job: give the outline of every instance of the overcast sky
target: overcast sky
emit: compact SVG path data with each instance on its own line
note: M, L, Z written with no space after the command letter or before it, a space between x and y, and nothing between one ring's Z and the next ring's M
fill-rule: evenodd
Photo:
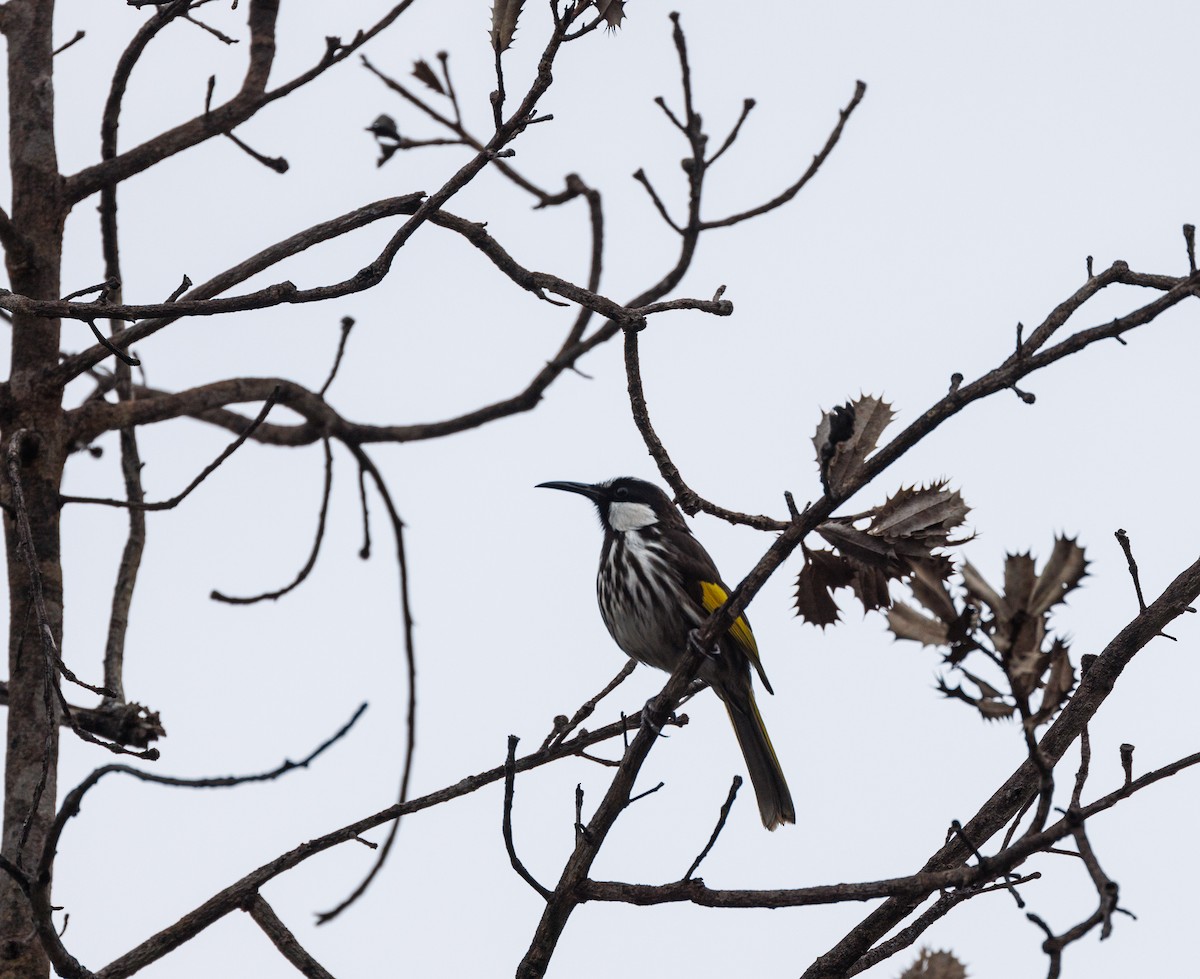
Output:
M785 516L784 489L802 503L821 495L810 439L822 410L863 392L885 395L906 425L943 394L954 371L974 379L1012 351L1016 323L1035 324L1085 280L1087 258L1175 276L1187 271L1181 224L1200 218L1193 88L1199 10L1190 3L696 4L683 9L699 111L718 142L748 96L758 101L738 143L711 174L704 216L717 218L772 197L808 166L861 78L868 93L824 169L794 202L766 217L706 236L677 296L709 297L725 284L733 318L678 312L655 317L641 340L644 381L655 425L692 487L725 507ZM176 512L148 515L148 545L127 648L127 696L160 711L168 732L155 771L190 776L260 771L309 752L367 699L371 707L352 735L310 769L271 784L200 793L109 780L93 791L60 846L54 899L71 913L65 943L87 966L97 969L265 860L394 801L403 750L405 689L396 575L381 505L373 503L375 557L362 563L355 466L339 447L326 550L307 585L278 603L236 609L209 601L211 588L242 595L286 584L308 555L321 493L322 451L246 446ZM532 488L538 481L657 475L630 417L618 340L558 380L535 411L440 441L374 449L407 524L420 682L415 796L501 763L510 732L529 750L622 665L593 604L600 533L584 501ZM1137 611L1114 529L1128 529L1151 596L1197 557L1193 449L1196 304L1026 380L1037 405L998 395L950 421L852 502L863 510L903 485L946 476L972 507L967 558L997 581L1006 550L1048 555L1055 533L1080 536L1092 574L1054 621L1078 655L1098 651ZM783 887L911 874L1023 759L1020 731L937 696L938 653L890 641L877 614L821 632L791 614L792 560L750 609L775 696L760 703L798 805L797 826L764 833L747 788L701 874L712 887ZM425 226L378 289L337 302L180 323L138 346L150 385L174 390L229 376L281 376L318 388L330 367L343 315L358 321L330 402L349 419L380 424L438 420L518 392L557 348L573 316L516 289L458 238ZM437 189L467 158L459 147L402 153L380 169L367 125L384 111L413 139L443 135L352 59L238 131L256 150L291 162L279 177L218 138L121 186L126 301L160 301L187 275L198 282L293 232L381 197ZM312 915L341 901L371 865L368 848L344 844L272 883L264 893L306 946L334 975L511 975L539 918L541 901L507 865L498 785L405 821L390 862L364 900L335 923L314 929ZM568 46L541 107L556 117L520 138L513 166L553 190L574 170L605 195L607 254L601 292L625 301L661 278L677 243L630 174L643 166L674 215L684 214L683 142L652 100L681 101L667 5L631 0L625 27ZM795 976L870 910L868 905L765 912L585 905L573 915L550 975L584 979L615 974ZM1107 943L1092 936L1066 951L1067 976L1172 975L1190 952L1197 774L1184 773L1088 824L1098 857L1138 921L1120 917ZM707 695L687 705L692 724L655 748L640 783L667 786L623 815L594 868L596 878L658 883L678 879L703 845L741 759L719 703ZM1118 745L1133 742L1138 773L1195 751L1196 621L1189 615L1137 657L1093 725L1092 797L1119 785ZM69 174L97 160L100 110L118 51L150 13L116 3L60 2L58 35L88 34L57 59L60 163ZM220 100L236 91L245 54L182 22L156 40L131 81L120 136L125 149L200 111L209 74ZM423 0L366 50L374 65L398 76L446 49L469 125L485 136L492 86L487 0ZM582 201L551 211L487 171L448 207L488 228L524 265L584 282L589 244ZM95 681L126 516L74 506L64 515L67 661ZM552 887L571 848L575 783L583 783L588 814L604 793L610 771L579 760L520 777L515 839L530 871ZM930 929L924 942L954 949L977 979L1042 974L1041 934L1002 892L973 900ZM248 918L234 914L147 972L146 976L295 975ZM181 420L141 431L148 498L173 496L228 442L229 433ZM327 35L351 36L388 5L283 3L275 81L318 61ZM1022 889L1029 908L1061 932L1093 911L1095 892L1078 861L1047 855L1026 865L1045 876ZM341 280L370 261L397 223L384 222L255 279L311 286ZM692 525L732 583L752 566L772 538L701 516ZM103 278L92 199L69 221L65 292ZM530 3L506 62L509 93L523 92L549 27L545 3ZM66 492L120 494L116 437L105 437L103 459L73 458ZM592 726L637 708L665 679L642 667ZM64 737L62 790L111 757ZM1139 306L1149 295L1125 288L1084 307L1081 327ZM245 35L245 5L210 4L196 14L232 36ZM84 324L66 325L65 349L91 344ZM916 949L867 974L896 976Z

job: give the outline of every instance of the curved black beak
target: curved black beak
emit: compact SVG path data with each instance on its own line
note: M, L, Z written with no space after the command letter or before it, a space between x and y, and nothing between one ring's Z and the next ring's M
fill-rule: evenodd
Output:
M602 492L598 485L567 481L552 481L539 484L534 488L550 488L574 493L585 496L595 502L600 500Z

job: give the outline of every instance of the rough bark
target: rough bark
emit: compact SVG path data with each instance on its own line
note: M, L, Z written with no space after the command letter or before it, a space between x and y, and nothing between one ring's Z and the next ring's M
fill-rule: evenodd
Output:
M61 295L59 276L65 210L54 142L54 99L52 79L52 0L12 0L5 7L4 29L7 36L11 166L13 194L6 258L11 285L18 293L52 299ZM35 867L54 812L59 708L47 684L59 681L49 669L32 600L33 591L10 507L5 518L10 607L8 712L2 851L12 863L27 870ZM47 370L57 364L60 329L57 321L15 314L12 326L12 374L0 422L5 447L15 432L24 429L21 477L50 633L61 649L62 605L58 492L65 455L61 387L45 382ZM0 978L46 976L50 965L34 932L28 902L10 879L0 880ZM5 482L5 499L12 500L11 487Z

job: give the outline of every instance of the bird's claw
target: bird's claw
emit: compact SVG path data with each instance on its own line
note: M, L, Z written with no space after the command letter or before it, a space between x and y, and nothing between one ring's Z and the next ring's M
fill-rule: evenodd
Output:
M652 697L646 701L641 713L641 723L647 727L658 737L670 737L662 732L662 726L654 723L651 718L652 706L658 697ZM665 720L670 721L674 716L673 712Z
M705 648L701 646L699 641L700 629L696 628L690 631L688 635L688 648L710 659L716 659L720 654L719 644L715 644L709 648Z

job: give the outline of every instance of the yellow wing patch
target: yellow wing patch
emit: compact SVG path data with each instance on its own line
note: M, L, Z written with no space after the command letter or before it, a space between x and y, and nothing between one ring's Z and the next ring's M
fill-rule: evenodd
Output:
M744 651L760 677L767 690L771 690L760 660L756 641L745 617L739 616L727 632ZM701 581L701 603L704 609L710 613L727 601L729 595L718 583Z

